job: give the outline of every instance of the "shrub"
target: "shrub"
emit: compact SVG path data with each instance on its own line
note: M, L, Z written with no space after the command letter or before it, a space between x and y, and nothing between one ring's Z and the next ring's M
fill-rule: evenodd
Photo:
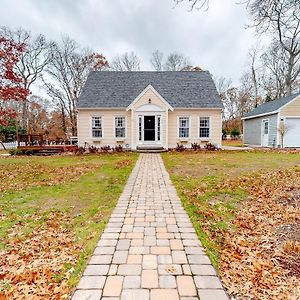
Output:
M83 155L85 151L85 148L83 147L79 147L75 150L75 154L78 155Z
M32 155L34 154L32 150L26 150L14 149L10 149L9 152L12 155Z
M115 147L115 151L118 152L123 152L124 150L123 151L123 146L122 145L118 145Z
M100 148L101 152L107 153L110 149L111 151L111 147L108 145L104 145L106 146L103 146Z
M10 149L9 151L10 155L16 155L16 149Z
M234 139L238 139L240 135L240 131L237 129L235 128L231 130L231 137Z
M89 153L93 153L93 154L98 152L98 151L97 147L93 146L91 146L88 148L89 152Z
M177 143L176 150L178 152L182 152L186 150L186 149L183 144L181 144Z
M217 150L217 147L214 145L210 143L208 143L205 145L205 149L211 151Z
M24 150L19 150L17 149L15 153L17 155L24 155Z
M200 144L199 144L195 142L196 143L191 143L191 148L195 151L202 149L201 148Z
M32 155L35 153L31 150L23 150L23 153L26 155Z

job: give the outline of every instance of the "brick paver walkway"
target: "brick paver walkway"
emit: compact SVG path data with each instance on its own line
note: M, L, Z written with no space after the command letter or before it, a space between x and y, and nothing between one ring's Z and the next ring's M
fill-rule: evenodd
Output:
M117 205L73 295L72 300L120 300L192 300L196 299L207 300L224 300L228 298L212 265L205 253L190 221L188 216L183 208L159 154L141 154L120 198Z

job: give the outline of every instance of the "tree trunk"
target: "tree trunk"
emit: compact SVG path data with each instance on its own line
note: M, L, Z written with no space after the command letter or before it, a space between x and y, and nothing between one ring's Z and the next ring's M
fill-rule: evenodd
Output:
M23 101L21 107L21 117L20 119L21 127L25 129L28 134L28 124L27 120L28 110L27 102L25 101Z
M66 134L66 120L65 111L63 107L61 108L62 118L62 128L64 133Z
M292 75L293 67L295 63L295 56L291 53L289 53L288 68L287 74L286 76L286 80L287 94L290 95L292 94L292 82L293 84Z

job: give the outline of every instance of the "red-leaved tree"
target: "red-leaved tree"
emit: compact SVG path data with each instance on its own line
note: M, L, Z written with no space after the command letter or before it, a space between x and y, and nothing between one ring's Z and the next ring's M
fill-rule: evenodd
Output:
M25 101L29 93L29 90L22 88L22 79L18 76L16 74L14 70L17 63L23 50L25 45L16 43L0 35L0 125L6 125L9 119L16 118L17 113L14 105L15 101Z

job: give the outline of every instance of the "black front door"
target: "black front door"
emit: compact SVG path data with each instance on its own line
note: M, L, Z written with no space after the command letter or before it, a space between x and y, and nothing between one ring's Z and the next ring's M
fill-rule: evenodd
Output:
M144 116L144 141L155 141L155 116Z

